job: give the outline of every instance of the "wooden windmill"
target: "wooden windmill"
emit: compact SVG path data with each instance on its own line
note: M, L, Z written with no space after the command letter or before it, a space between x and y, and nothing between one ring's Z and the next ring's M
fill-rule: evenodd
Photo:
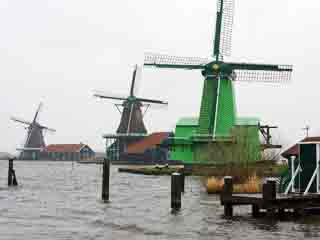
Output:
M230 56L231 50L232 29L234 12L234 0L218 0L217 8L216 27L212 57L208 58L182 57L148 53L145 56L145 61L144 66L151 66L159 68L184 69L187 70L200 70L204 78L204 84L199 117L197 121L197 128L191 137L194 144L199 139L211 141L220 138L230 137L232 130L238 119L236 115L236 106L234 98L234 93L233 82L237 81L277 83L289 81L291 76L292 66L288 65L278 65L228 62L224 61L224 56Z
M140 81L141 73L141 68L136 65L133 73L132 80L130 88L129 96L122 96L110 93L107 93L99 91L95 91L94 96L100 98L107 99L123 101L121 104L115 104L116 107L121 114L121 118L120 123L116 131L116 134L112 134L106 135L110 138L116 139L116 141L112 144L111 148L116 148L112 150L117 152L117 157L121 152L125 151L128 144L138 140L147 135L147 130L143 121L143 117L150 106L155 105L161 105L165 106L169 103L159 100L149 99L136 96L138 83L136 83ZM142 107L146 107L143 113ZM121 111L119 107L122 107L122 111Z
M19 118L13 117L11 117L11 120L26 125L27 133L24 143L22 148L18 148L17 150L21 151L20 156L21 159L30 159L34 160L38 158L38 153L44 149L46 145L45 143L43 130L44 131L55 132L56 130L45 126L38 123L38 119L40 111L42 110L43 105L41 102L39 105L32 121L27 121Z

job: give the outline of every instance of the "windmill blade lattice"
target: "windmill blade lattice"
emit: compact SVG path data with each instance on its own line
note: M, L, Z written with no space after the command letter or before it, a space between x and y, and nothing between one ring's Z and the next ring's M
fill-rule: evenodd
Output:
M120 94L116 94L111 92L106 91L94 90L93 91L93 95L94 97L103 98L111 99L116 100L126 100L127 98L128 97Z
M37 110L33 120L33 122L36 122L38 120L39 114L42 110L43 108L43 104L41 101L40 103Z
M136 65L133 73L131 85L130 90L130 96L134 96L134 89L136 77L137 69L137 65Z
M168 102L163 102L165 101L151 99L141 98L137 97L139 98L136 98L138 101L151 104L157 104L164 105L168 105Z
M162 64L164 66L162 67L170 68L170 67L174 68L193 69L203 69L206 64L209 63L209 59L205 58L195 57L189 57L173 56L162 54L149 53L145 53L144 64L145 66L151 65L161 67Z
M278 70L266 70L260 69L262 70L256 69L257 70L249 69L237 69L233 71L233 79L234 81L245 82L255 82L276 83L289 83L291 80L292 70L292 66L290 65L274 65L277 66Z
M140 85L142 77L142 70L141 66L136 65L133 73L131 85L130 90L130 96L135 96L139 93Z
M41 125L40 128L47 131L48 132L56 132L56 130L55 129L44 126Z
M234 0L223 0L223 5L222 8L223 9L222 16L222 21L220 45L220 54L223 56L229 56L231 55L232 45L232 32L233 28L234 10ZM221 9L221 2L222 0L218 0L218 9Z
M255 82L274 83L287 83L291 81L291 71L277 71L249 70L234 70L235 76L233 79L234 81L245 82Z
M10 118L10 119L16 122L22 123L23 124L30 125L33 124L29 121L24 120L24 119L13 117Z
M136 68L135 83L133 89L133 95L135 96L139 94L140 90L141 83L142 79L142 67L138 65L137 64Z

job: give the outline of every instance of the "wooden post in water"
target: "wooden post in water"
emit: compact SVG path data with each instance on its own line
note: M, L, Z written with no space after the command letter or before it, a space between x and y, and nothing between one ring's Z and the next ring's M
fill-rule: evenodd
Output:
M13 170L12 172L13 168L13 158L10 158L8 162L9 163L8 170L8 186L12 186L13 182L12 176Z
M285 209L281 208L279 208L278 211L278 215L279 217L283 217L285 213Z
M260 212L260 209L258 205L254 204L252 206L252 215L254 218L259 216Z
M263 185L263 200L266 201L272 201L276 199L276 182L273 180L266 180L268 181L264 184Z
M106 201L105 202L109 201L109 187L110 169L110 160L105 158L104 159L103 166L102 183L102 200Z
M233 207L231 203L227 203L229 202L227 201L232 199L233 187L233 180L231 176L228 176L224 177L224 182L223 191L221 196L222 200L223 203L224 201L224 212L225 216L230 217L234 216L233 215Z
M18 184L16 176L15 171L16 170L12 169L12 178L13 176L12 181L13 186L17 186Z
M276 182L273 180L267 180L267 181L263 186L262 192L263 198L264 201L267 206L267 214L270 215L274 215L275 213L275 209L271 206L270 202L271 202L274 200L276 200ZM269 208L268 206L269 204Z
M180 210L181 208L181 186L182 188L181 179L181 175L178 173L176 172L172 174L171 179L171 206L172 210Z

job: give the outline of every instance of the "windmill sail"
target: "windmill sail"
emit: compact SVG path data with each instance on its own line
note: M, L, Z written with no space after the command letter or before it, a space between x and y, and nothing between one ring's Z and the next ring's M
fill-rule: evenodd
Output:
M171 68L194 69L202 69L210 62L208 58L192 57L170 56L170 55L151 53L145 53L144 64L146 66L154 66L162 68Z
M16 122L23 123L21 124L31 125L32 123L32 122L21 119L22 118L11 117L10 119Z
M228 63L232 66L234 75L233 74L232 80L241 82L254 82L277 83L286 83L290 82L293 68L291 65L279 65L257 64L253 64L243 63L239 64L235 63Z
M94 92L93 96L95 97L108 99L119 100L126 100L127 98L128 97L119 94L115 94L107 91L94 90L93 92Z
M130 91L130 96L134 96L135 93L134 92L135 83L137 72L137 66L136 64L135 69L133 73L132 81Z
M231 55L232 45L232 32L233 28L234 10L234 0L223 0L222 15L221 39L220 42L220 54L223 56L229 56ZM221 2L221 1L222 0L218 1Z
M290 82L291 78L291 72L282 72L270 71L266 71L240 70L235 70L235 78L232 80L239 82L254 82L275 83L286 83Z

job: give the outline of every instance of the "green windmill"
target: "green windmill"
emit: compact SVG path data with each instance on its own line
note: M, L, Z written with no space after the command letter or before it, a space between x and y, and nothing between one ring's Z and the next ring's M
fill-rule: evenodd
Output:
M200 143L216 141L232 137L232 129L240 122L244 123L243 118L237 118L236 113L236 106L234 98L234 94L233 81L262 82L278 83L289 81L291 77L292 66L288 65L281 65L259 64L245 63L225 62L223 57L231 55L231 48L232 30L234 10L234 0L218 0L217 8L216 29L215 33L213 53L211 58L182 57L148 53L145 56L144 66L152 66L160 68L164 68L194 70L201 70L204 79L204 83L199 118L195 119L185 118L178 122L176 129L176 138L170 144L177 147L172 149L175 160L183 160L191 162L194 160L194 152ZM256 127L259 123L256 120ZM259 139L259 137L254 138Z

